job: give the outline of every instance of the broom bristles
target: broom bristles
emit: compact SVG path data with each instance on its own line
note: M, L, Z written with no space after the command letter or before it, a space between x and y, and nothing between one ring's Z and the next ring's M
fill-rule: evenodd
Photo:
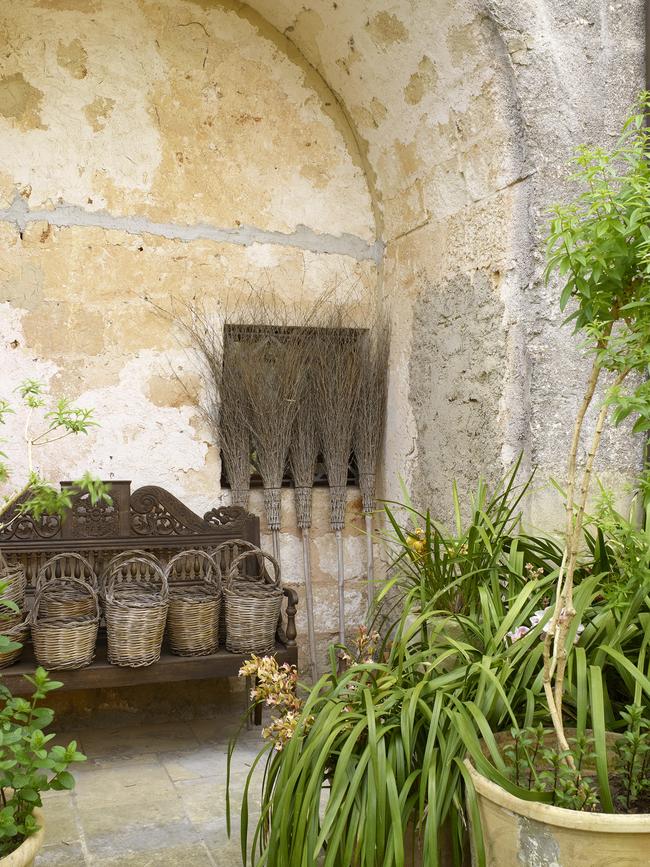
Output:
M276 304L271 307L261 299L256 299L250 314L253 324L242 328L238 338L246 353L246 367L242 379L241 386L246 395L246 423L253 442L256 466L266 488L280 488L284 477L295 419L300 403L305 376L307 343L302 321L296 325L290 311Z
M245 423L246 410L244 394L239 386L243 361L241 354L231 346L224 347L223 323L207 310L201 302L194 300L183 305L184 313L174 317L190 338L191 349L198 362L205 393L197 398L197 404L221 450L226 478L231 486L233 504L247 507L250 484L250 439ZM237 320L241 314L237 305L225 313L225 320Z
M343 327L343 312L338 308L325 329L320 334L321 348L314 371L317 397L317 416L321 439L323 457L326 467L330 489L331 509L331 524L334 529L342 529L343 520L340 490L347 487L349 464L353 446L353 440L360 385L360 330Z

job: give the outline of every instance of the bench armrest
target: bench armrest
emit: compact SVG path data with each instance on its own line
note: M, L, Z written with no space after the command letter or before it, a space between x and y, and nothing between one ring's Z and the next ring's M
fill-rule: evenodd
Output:
M284 631L284 637L286 645L290 647L296 646L296 641L297 633L295 621L296 611L298 603L298 593L292 588L284 586L282 591L287 598L286 616L287 620L286 627Z

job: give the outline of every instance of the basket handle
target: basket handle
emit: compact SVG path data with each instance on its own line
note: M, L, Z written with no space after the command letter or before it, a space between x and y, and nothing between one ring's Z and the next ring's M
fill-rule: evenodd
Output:
M153 560L139 556L133 556L121 563L117 563L106 576L106 582L104 588L104 594L107 602L113 602L115 598L114 594L115 588L115 580L118 571L130 563L141 563L149 567L160 580L161 587L160 592L161 600L164 601L168 598L168 584L166 574L158 563Z
M95 619L98 620L100 615L98 594L94 586L89 582L83 579L79 579L73 576L66 576L65 579L59 578L55 578L48 582L43 582L37 589L34 598L32 609L26 621L36 626L38 622L38 614L40 603L46 589L54 584L63 580L77 584L91 596L93 600L95 609Z
M38 590L41 586L56 580L60 580L65 577L66 580L72 580L76 576L61 576L61 578L52 577L49 581L44 577L47 570L60 560L64 560L71 558L79 561L88 572L90 577L87 581L93 588L97 588L98 584L97 575L88 560L78 553L72 552L56 554L46 561L42 567L38 571L35 584Z
M134 557L143 558L158 566L162 565L158 557L150 552L138 549L128 549L120 552L112 557L104 567L99 576L99 584L100 592L104 593L106 581L108 577L118 565L124 565L123 561Z
M203 579L207 583L216 585L218 589L221 589L221 573L220 569L212 556L205 551L200 549L187 549L176 554L169 560L165 569L165 573L168 584L171 575L172 569L176 562L193 556L205 560L210 568L211 576Z
M242 548L247 555L256 554L260 572L259 578L263 579L264 563L263 552L259 547L247 540L241 539L233 539L222 543L212 550L212 556L217 569L221 585L225 584L221 570L221 559L220 555L222 550L235 547Z
M276 559L270 554L258 548L257 552L245 551L235 557L231 563L225 587L230 588L234 579L238 573L237 567L248 557L257 553L258 557L268 560L274 566L274 575L273 580L269 582L279 589L282 587L280 573L280 566Z

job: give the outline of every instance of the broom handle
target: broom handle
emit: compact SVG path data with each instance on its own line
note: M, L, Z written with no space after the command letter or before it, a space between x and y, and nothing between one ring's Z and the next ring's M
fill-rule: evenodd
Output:
M335 534L337 547L338 569L338 585L339 607L339 644L345 644L345 605L344 592L345 588L344 581L344 566L343 549L342 530L335 530Z
M319 675L317 661L317 655L314 622L313 598L311 568L310 543L310 534L308 528L302 528L303 557L303 564L307 610L307 619L311 674L314 681L318 679Z
M373 518L371 513L365 513L366 543L367 562L368 600L368 614L372 612L375 594L374 579L374 560L373 539L372 535L373 531Z
M272 543L273 555L277 562L281 565L280 554L280 550L279 537L280 533L279 529L272 529Z

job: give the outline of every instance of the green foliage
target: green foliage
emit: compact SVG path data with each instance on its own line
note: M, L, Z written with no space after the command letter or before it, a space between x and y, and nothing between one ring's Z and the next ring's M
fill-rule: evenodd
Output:
M89 494L92 505L100 501L111 502L107 487L87 473L66 490L60 492L32 469L32 453L35 448L49 445L71 435L87 434L91 428L97 426L92 410L76 407L66 398L61 398L47 411L42 413L44 424L41 430L35 434L30 429L33 412L47 408L48 402L44 386L36 380L25 380L16 390L20 396L26 416L25 433L29 470L26 482L0 504L0 527L3 519L15 505L14 515L30 514L38 519L43 515L62 514L70 506L74 495L83 492ZM0 483L7 481L10 476L6 453L0 452ZM8 402L3 400L0 404L0 424L6 423L6 416L14 411Z
M109 488L106 484L87 473L63 490L58 490L32 472L29 483L29 495L27 499L17 505L17 514L29 514L37 519L44 515L61 515L71 507L74 497L80 493L88 493L92 506L101 501L110 503L111 499L108 493Z
M441 829L447 823L458 858L466 841L462 786L463 729L458 714L477 740L510 726L533 725L547 716L542 697L540 666L542 648L540 640L548 614L518 641L511 642L506 635L518 622L530 620L547 599L556 577L552 570L546 575L529 579L510 597L495 599L489 586L481 587L476 611L472 614L443 613L432 604L419 611L413 603L405 608L391 636L379 647L374 659L354 664L342 674L337 669L337 660L332 653L332 668L306 696L292 739L279 751L268 748L258 758L266 761L261 817L248 841L248 803L242 809L242 854L253 864L288 867L316 863L319 853L326 867L401 867L409 840L407 828L412 821L424 851L424 863L433 867L440 863ZM575 601L586 619L593 617L590 607L597 594L597 575L581 582Z
M622 736L615 744L619 771L623 779L624 785L623 789L616 798L617 804L623 813L633 811L635 804L650 793L650 720L644 716L644 707L639 705L628 705L622 715L627 727Z
M385 511L388 518L389 531L383 534L383 540L390 556L389 578L379 595L379 603L396 590L408 600L416 600L420 606L435 604L440 609L461 614L468 614L480 605L480 587L490 587L495 598L518 590L534 570L545 572L560 565L561 551L552 541L533 538L521 533L519 507L532 481L532 477L522 484L516 483L521 457L509 471L491 490L484 480L479 480L476 491L468 500L469 521L464 521L457 486L453 486L455 527L452 532L432 519L430 512L423 514L407 504L385 504Z
M642 93L638 103L638 110L625 124L622 136L612 150L582 146L575 156L576 171L572 178L582 189L571 203L555 206L547 243L547 277L557 272L563 283L560 300L561 310L571 309L568 319L585 339L585 348L594 354L603 370L623 374L635 371L644 375L650 368L650 163L647 158L650 142L650 132L645 122L650 106L650 93ZM650 430L650 387L646 381L638 380L631 388L616 387L610 390L607 400L613 408L613 421L617 425L631 414L637 415L634 431Z
M586 541L593 558L593 568L602 575L601 590L608 604L623 610L639 591L645 596L650 592L650 521L639 527L635 514L636 503L631 504L631 516L625 516L616 509L613 494L601 485L599 498L594 509L593 515L586 520ZM642 479L639 484L640 490L648 483Z
M2 617L8 611L12 613L18 613L20 609L18 605L11 600L4 599L3 597L8 585L8 581L0 579L0 630L2 627ZM20 644L11 640L0 632L0 653L3 654L19 648Z
M576 810L596 811L602 808L610 812L632 813L647 811L647 799L650 792L650 720L646 717L647 705L628 705L621 717L625 728L612 743L582 734L568 738L569 750L558 750L554 742L554 732L541 724L525 728L512 727L508 737L500 737L498 745L501 761L493 755L488 759L485 749L470 732L468 714L460 725L469 754L487 777L500 782L503 774L511 784L511 792L522 797L525 792L558 807ZM597 769L605 767L605 790ZM464 713L459 710L459 720ZM612 799L612 787L616 793Z
M593 741L585 736L569 739L570 751L560 751L554 746L548 746L553 737L552 731L545 729L542 724L524 729L511 728L510 738L502 750L508 776L515 784L533 791L550 793L552 805L577 810L594 810L598 805L598 796L592 784L586 777L584 772L593 753ZM574 768L566 761L569 754L574 757Z
M12 696L8 689L0 684L0 696L3 705L0 711L0 857L8 854L20 845L24 839L39 830L33 809L42 805L41 796L43 791L70 789L74 787L74 779L67 769L71 764L84 761L86 757L78 751L74 741L67 746L48 746L55 735L44 731L52 722L54 712L39 704L51 691L61 686L60 682L50 680L46 671L39 667L32 676L26 676L34 688L30 700Z
M466 848L467 810L474 811L471 791L464 791L464 754L480 754L478 769L520 797L589 810L598 798L605 808L619 796L608 789L606 763L601 762L607 731L618 727L629 705L647 705L650 628L648 590L632 554L619 586L625 605L602 590L613 582L631 530L614 515L600 527L596 516L588 526L588 548L578 569L574 601L577 616L569 631L570 653L565 680L565 721L577 731L573 745L579 768L586 754L599 758L588 783L567 768L566 755L546 743L536 746L542 770L533 772L524 755L503 755L492 733L513 729L532 746L540 731L546 735L549 717L542 681L542 638L551 618L549 606L562 562L562 551L553 541L519 532L518 495L510 476L491 494L481 485L479 507L457 534L435 532L432 524L407 507L405 528L394 514L389 543L394 554L391 588L399 598L381 624L384 639L374 653L345 651L350 667L342 673L333 651L331 669L311 690L302 688L299 716L290 719L292 733L279 750L270 744L260 753L249 776L241 816L241 843L244 862L265 867L298 867L319 862L328 867L403 867L406 849L417 839L428 867L437 867L447 829L457 864ZM248 793L256 765L265 761L261 817L249 835ZM637 752L633 777L637 780L641 761ZM428 528L418 539L416 520ZM457 515L463 511L457 494ZM389 606L390 593L381 596Z

